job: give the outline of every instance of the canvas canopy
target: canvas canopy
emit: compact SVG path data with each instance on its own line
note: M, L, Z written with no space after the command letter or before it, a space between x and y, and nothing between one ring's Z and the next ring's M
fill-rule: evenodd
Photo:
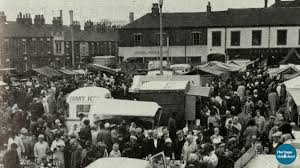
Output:
M44 67L31 69L34 71L38 73L47 77L53 77L57 76L55 77L61 76L61 73L47 66L44 66Z
M189 82L187 81L151 81L146 83L145 83L140 87L140 91L155 91L153 90L159 91L176 90L186 90Z
M155 102L135 101L128 100L108 99L103 99L92 106L90 110L89 117L90 121L94 122L100 120L105 119L108 117L119 117L117 116L126 117L146 117L150 118L154 117L157 112L160 108L160 106Z
M6 86L7 84L5 82L1 81L0 82L0 86Z
M137 92L141 89L140 88L144 83L152 81L189 81L191 86L201 86L200 75L176 75L168 76L162 75L164 76L158 75L155 76L151 75L135 75L133 79L133 82L131 88L129 88L129 92Z
M195 65L194 70L198 70L215 75L219 76L225 73L233 72L237 72L241 70L242 70L243 67L234 63L224 63L216 61L212 61L202 65L196 66Z
M300 88L300 76L297 77L292 79L284 82L284 84L285 84L287 88Z
M187 95L196 96L208 97L210 96L211 88L209 87L195 86L191 86L187 93Z
M89 64L89 68L90 67L94 69L109 73L113 74L117 73L117 70L115 70L105 66L97 64Z
M299 108L300 104L300 88L289 88L287 89L289 93L292 97L295 103Z
M288 74L293 75L291 74L295 74L299 72L299 70L293 67L287 66L288 67L281 68L277 68L269 69L268 72L271 77L275 76L279 74L282 76Z
M109 90L105 88L97 87L82 87L84 88L80 88L72 92L68 95L67 100L68 103L81 102L92 102L96 100L97 99L111 98L111 94Z
M74 71L73 71L66 69L59 69L61 70L57 70L66 75L78 75L78 73L77 73Z
M122 157L118 158L101 158L95 161L86 167L87 168L100 168L98 167L105 168L150 168L150 164L149 161L139 159L135 159L129 158Z

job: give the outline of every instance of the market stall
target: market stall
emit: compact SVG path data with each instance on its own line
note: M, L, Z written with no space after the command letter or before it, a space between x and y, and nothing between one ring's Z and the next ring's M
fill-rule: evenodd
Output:
M158 112L161 107L156 103L155 102L135 101L128 100L110 99L104 99L100 101L99 101L92 106L88 115L89 120L90 119L91 123L94 123L98 121L119 118L134 118L136 117L145 120L150 121L154 123L156 118L157 122L158 122L160 118L160 114Z
M89 165L85 168L100 168L98 167L105 168L150 168L150 164L149 161L139 159L123 158L100 158Z
M61 75L61 73L56 70L53 69L47 66L43 66L45 67L37 68L33 68L32 70L42 75L50 78L55 77L60 77Z
M96 103L104 99L108 99L111 98L111 94L109 90L104 88L98 87L84 87L76 90L71 93L67 96L67 102L69 106L67 119L66 120L66 124L68 127L72 125L75 121L75 123L80 121L80 120L79 116L82 115L83 117L87 117L90 111L91 107L92 106Z

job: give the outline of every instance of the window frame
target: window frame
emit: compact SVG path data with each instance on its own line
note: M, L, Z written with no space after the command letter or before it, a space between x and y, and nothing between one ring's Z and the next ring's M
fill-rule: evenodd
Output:
M278 29L277 32L277 46L283 46L287 45L287 31L288 33L287 29ZM279 32L285 32L285 38L284 42L279 39Z
M262 30L252 30L252 46L261 46L262 44ZM256 44L255 38L255 33L258 33L259 33L259 37L260 37L257 42ZM256 34L257 36L258 34Z
M192 35L192 45L201 45L201 34L203 33L199 32L193 32L191 33ZM198 35L198 37L196 40L195 35Z
M136 46L142 46L142 33L134 33L133 36L133 45ZM139 39L135 38L138 37L139 37Z
M212 44L210 44L214 47L218 47L222 46L222 31L212 31L212 35L211 33L212 37ZM219 34L219 41L216 45L214 42L215 42L214 34L217 33Z
M231 33L230 36L231 37L230 42L230 46L240 46L241 38L241 31L237 30L234 30L229 33ZM238 33L239 37L238 39L232 38L235 36L233 36L236 32L236 36ZM235 44L233 40L233 39L236 40L237 40Z

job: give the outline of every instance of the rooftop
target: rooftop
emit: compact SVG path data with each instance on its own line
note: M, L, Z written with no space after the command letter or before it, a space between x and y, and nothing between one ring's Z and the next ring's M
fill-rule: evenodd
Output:
M202 12L170 13L163 13L163 26L166 28L173 28L196 27L237 27L260 26L287 26L300 25L300 21L297 16L300 16L300 8L288 8L280 7L278 8L253 8L233 9L229 9L226 11L213 11L209 14L206 12ZM123 29L159 29L159 16L156 16L151 13L147 13L147 14L138 19L131 23L123 27Z

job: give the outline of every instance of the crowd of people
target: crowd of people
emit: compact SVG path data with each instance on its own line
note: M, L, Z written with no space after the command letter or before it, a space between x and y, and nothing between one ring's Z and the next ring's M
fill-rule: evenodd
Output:
M238 160L248 149L255 147L259 154L272 154L280 144L290 141L294 138L293 131L294 123L297 119L297 109L293 100L288 94L285 86L281 82L280 77L270 77L266 69L258 65L253 65L244 72L220 78L216 78L207 85L211 87L211 94L210 98L200 100L200 106L197 111L196 118L200 120L200 125L187 125L183 128L178 126L177 111L172 112L168 120L168 125L153 129L146 129L143 125L123 120L118 123L107 121L92 123L83 117L80 124L74 124L71 128L67 129L64 123L67 113L66 95L77 88L94 85L107 88L116 93L115 97L126 98L127 94L127 89L130 85L130 81L123 75L109 77L104 74L90 74L74 79L34 80L21 83L17 86L6 88L1 91L0 103L1 107L0 112L1 121L0 140L0 146L2 150L6 150L2 161L7 168L17 167L18 160L25 158L40 164L46 165L49 161L57 161L61 167L72 168L78 168L85 167L99 158L106 157L124 157L146 159L160 152L164 152L165 156L173 160L180 160L185 163L187 168L194 167L220 168L233 167L234 162Z

